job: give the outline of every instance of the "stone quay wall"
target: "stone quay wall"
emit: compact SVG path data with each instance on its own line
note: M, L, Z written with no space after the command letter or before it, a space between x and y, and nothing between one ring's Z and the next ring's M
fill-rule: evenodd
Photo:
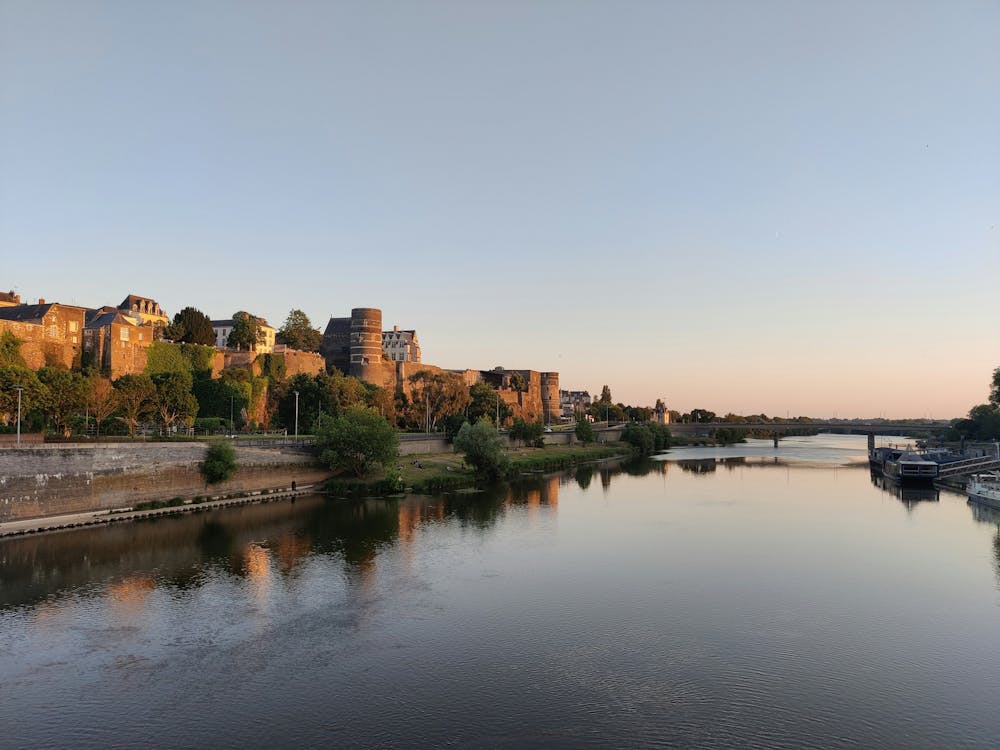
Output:
M293 480L300 484L319 482L330 476L329 472L315 465L310 455L297 451L254 448L237 448L237 472L231 480L207 487L198 467L208 446L202 443L155 443L151 444L102 444L69 447L36 445L0 449L0 521L129 507L141 502L204 495L228 494L289 486Z

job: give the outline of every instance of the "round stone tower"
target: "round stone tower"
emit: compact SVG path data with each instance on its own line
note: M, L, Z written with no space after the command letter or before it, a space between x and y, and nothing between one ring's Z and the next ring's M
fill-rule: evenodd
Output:
M541 398L543 410L543 418L546 424L557 423L561 416L561 412L559 396L559 372L540 372L541 388Z
M382 313L380 309L372 308L355 308L351 310L350 329L350 361L349 374L371 382L378 382L380 378L382 359Z

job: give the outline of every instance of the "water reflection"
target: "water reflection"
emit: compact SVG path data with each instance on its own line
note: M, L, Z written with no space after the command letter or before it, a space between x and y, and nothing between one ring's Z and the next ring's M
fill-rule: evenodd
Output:
M904 484L875 470L870 471L872 485L901 501L910 511L918 504L924 502L938 502L940 498L939 490L934 485L917 485Z
M136 606L158 585L184 590L202 585L211 571L247 580L258 604L265 604L276 577L292 577L313 555L326 555L339 559L347 572L364 576L373 573L380 550L391 548L405 552L413 546L422 527L450 520L471 528L489 529L514 508L524 508L530 521L557 510L561 482L589 485L593 473L599 471L608 479L622 467L590 466L561 474L535 477L511 485L473 492L460 492L438 497L413 496L401 499L371 499L351 502L329 500L319 496L300 498L297 503L275 503L52 534L14 538L0 542L0 586L4 593L2 607L31 604L72 592L98 581L113 601Z

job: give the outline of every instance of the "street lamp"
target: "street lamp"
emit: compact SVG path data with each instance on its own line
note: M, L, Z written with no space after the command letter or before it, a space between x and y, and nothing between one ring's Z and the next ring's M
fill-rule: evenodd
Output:
M21 444L21 407L23 386L15 386L14 388L18 393L17 418L17 435L16 442L18 449Z
M297 443L298 437L298 429L299 407L299 391L294 391L295 399L295 422L294 424L295 440Z
M231 410L230 429L230 433L235 435L234 422L234 394L231 394Z

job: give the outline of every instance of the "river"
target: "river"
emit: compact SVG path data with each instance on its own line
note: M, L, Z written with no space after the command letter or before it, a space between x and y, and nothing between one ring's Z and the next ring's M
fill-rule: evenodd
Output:
M13 748L254 747L438 748L789 747L996 748L1000 737L1000 517L947 491L882 488L866 468L864 438L825 435L712 449L679 449L642 464L588 466L486 492L335 503L322 497L0 541L0 746Z

